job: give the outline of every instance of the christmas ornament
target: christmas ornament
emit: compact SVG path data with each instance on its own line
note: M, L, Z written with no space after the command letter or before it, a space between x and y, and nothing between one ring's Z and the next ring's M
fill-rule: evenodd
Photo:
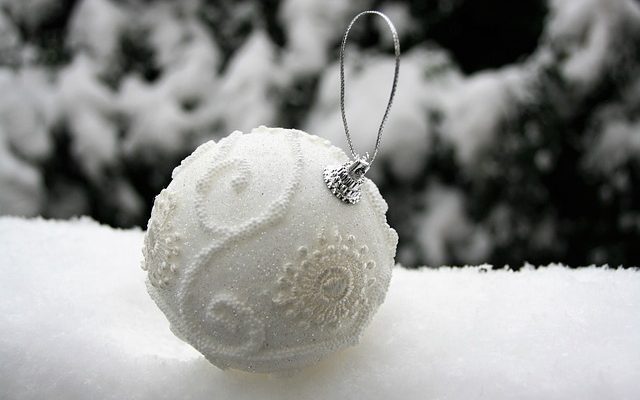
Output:
M144 242L142 268L148 272L147 291L167 317L173 332L198 350L215 366L257 372L270 372L293 369L313 363L329 353L357 343L362 332L385 297L395 256L397 234L386 222L386 204L374 183L363 176L377 153L381 135L395 92L399 67L399 45L393 25L383 14L371 11L357 15L346 30L341 47L341 105L345 130L354 160L349 160L343 151L321 138L298 130L260 127L247 134L236 131L218 142L211 141L200 146L173 171L171 183L156 197ZM380 127L373 157L359 156L353 150L344 112L344 51L349 30L355 21L363 14L376 14L383 17L392 30L396 52L396 67L390 99Z

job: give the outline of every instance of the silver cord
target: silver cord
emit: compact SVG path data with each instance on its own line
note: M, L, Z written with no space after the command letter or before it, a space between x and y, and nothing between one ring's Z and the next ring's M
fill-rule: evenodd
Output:
M344 104L345 96L344 58L345 50L348 36L351 29L358 18L366 14L374 14L383 18L388 26L392 34L395 53L395 67L393 81L388 103L378 131L377 137L374 150L373 155L369 157L369 153L365 153L365 158L369 165L373 162L378 152L382 134L395 94L397 86L399 74L400 56L400 45L398 35L394 26L386 15L377 11L364 11L354 17L348 26L343 38L340 51L340 102L342 118L345 132L352 156L355 160L360 158L354 150L347 121Z

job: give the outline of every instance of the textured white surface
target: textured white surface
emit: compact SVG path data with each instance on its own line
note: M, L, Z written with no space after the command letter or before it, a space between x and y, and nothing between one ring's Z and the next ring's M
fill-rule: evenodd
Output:
M114 230L87 220L71 222L54 222L0 218L0 398L5 399L273 399L474 399L633 399L640 395L640 272L632 270L612 270L592 268L575 270L557 267L481 273L479 268L408 271L396 267L388 297L358 346L330 356L322 362L289 377L221 371L207 362L200 354L170 334L166 320L146 294L143 271L138 268L143 232Z
M347 160L345 153L324 139L296 130L260 127L247 134L236 131L217 143L210 141L200 146L175 169L171 183L156 197L145 239L143 268L149 271L148 292L169 319L172 331L196 348L217 366L255 372L270 372L294 369L316 362L325 355L357 343L364 329L383 300L389 284L398 235L386 222L386 204L374 184L366 178L362 186L362 198L358 204L348 206L330 192L323 179L323 169Z

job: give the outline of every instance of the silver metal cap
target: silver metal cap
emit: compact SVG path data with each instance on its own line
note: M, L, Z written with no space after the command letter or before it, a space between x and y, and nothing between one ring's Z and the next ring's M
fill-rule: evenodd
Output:
M326 184L330 191L338 198L344 202L350 204L355 204L359 202L361 195L361 186L364 181L364 176L371 164L364 157L360 157L352 161L351 160L339 166L330 166L325 168L323 175Z

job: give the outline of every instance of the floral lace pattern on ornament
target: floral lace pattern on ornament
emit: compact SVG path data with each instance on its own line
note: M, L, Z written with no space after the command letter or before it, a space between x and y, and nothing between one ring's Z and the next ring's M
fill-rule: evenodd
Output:
M325 329L333 329L346 322L353 321L357 327L366 320L371 308L369 304L367 291L374 286L375 280L369 273L375 266L375 262L367 258L368 249L366 245L356 247L356 238L352 234L344 238L337 229L328 239L322 232L319 236L317 242L311 250L306 246L299 247L297 260L286 264L278 283L278 291L273 301L284 309L287 316L294 319L301 328L317 327Z
M165 189L156 197L152 215L150 219L143 249L143 254L144 258L141 265L142 269L148 271L148 278L152 285L158 288L166 287L170 282L176 271L175 259L179 252L179 234L175 231L172 220L176 207L175 194Z

